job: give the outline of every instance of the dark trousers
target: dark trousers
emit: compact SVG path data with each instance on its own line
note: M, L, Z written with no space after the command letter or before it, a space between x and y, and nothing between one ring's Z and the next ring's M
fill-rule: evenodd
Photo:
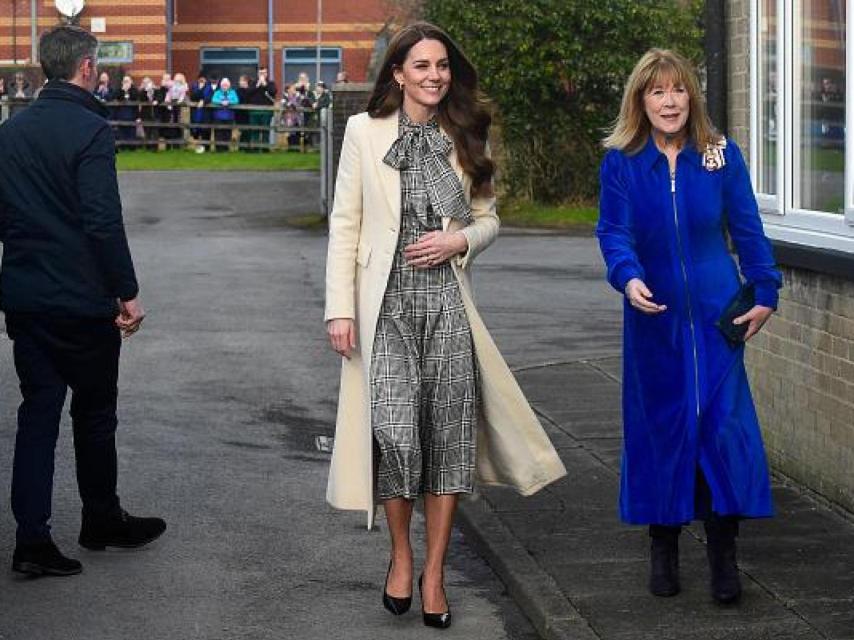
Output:
M85 513L99 517L119 511L119 500L116 493L117 475L117 457L115 444L118 368L121 340L120 333L112 319L48 318L32 315L6 314L7 335L13 340L14 360L23 399L19 408L12 481L12 509L18 525L17 542L34 542L49 538L54 468L54 454L62 411L68 388L72 393L70 413L72 418L78 489Z

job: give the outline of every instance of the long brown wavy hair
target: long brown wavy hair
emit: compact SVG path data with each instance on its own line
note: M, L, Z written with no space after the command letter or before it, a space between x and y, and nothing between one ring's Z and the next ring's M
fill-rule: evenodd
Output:
M697 74L689 61L674 51L654 48L646 52L637 63L628 80L624 91L620 112L603 143L606 148L623 150L631 156L641 150L646 143L652 128L644 108L644 95L655 83L668 80L685 87L689 96L689 113L686 126L689 137L701 154L708 145L718 143L722 137L716 130L709 119Z
M440 28L427 22L417 22L403 28L394 35L389 44L367 108L369 115L374 118L387 117L402 107L403 93L394 78L394 70L401 68L412 47L422 40L429 39L441 42L448 52L451 80L448 92L438 106L438 122L454 141L457 157L464 171L471 177L473 193L485 193L490 191L492 178L495 172L495 165L486 152L488 132L492 119L488 103L479 89L476 69L449 35Z

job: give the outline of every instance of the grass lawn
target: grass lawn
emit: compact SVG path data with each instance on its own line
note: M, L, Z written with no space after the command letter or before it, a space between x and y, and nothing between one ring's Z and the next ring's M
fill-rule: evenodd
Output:
M498 212L502 226L511 227L520 227L532 229L550 229L574 231L592 231L598 219L598 208L588 205L575 205L553 206L535 204L524 202L499 203ZM317 214L307 214L288 218L288 224L305 229L318 230L327 228L324 216Z
M181 149L158 152L147 150L120 151L117 155L117 170L122 171L173 171L177 170L190 171L275 171L298 170L320 170L320 154L316 152L303 153L286 151L266 153L221 152L197 154L193 151Z
M591 205L543 205L524 202L500 203L498 212L502 225L517 227L564 229L583 230L592 230L598 219L598 207Z

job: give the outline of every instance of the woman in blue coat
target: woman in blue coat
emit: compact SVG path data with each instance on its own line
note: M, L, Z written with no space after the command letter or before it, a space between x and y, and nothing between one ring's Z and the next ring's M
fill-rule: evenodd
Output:
M744 344L731 345L715 324L745 280L755 287L755 305L733 321L748 328L744 340L758 332L776 307L781 278L763 230L745 162L737 145L714 131L706 113L696 74L685 59L671 51L654 49L644 55L628 79L618 119L604 143L608 150L601 168L600 218L597 231L610 285L625 296L623 401L624 443L621 479L620 514L625 523L649 525L651 544L650 591L662 597L679 593L678 538L682 526L694 519L704 519L713 596L720 602L734 602L742 593L734 552L739 519L772 516L769 476L762 440L743 361ZM728 250L727 231L738 254L738 266Z

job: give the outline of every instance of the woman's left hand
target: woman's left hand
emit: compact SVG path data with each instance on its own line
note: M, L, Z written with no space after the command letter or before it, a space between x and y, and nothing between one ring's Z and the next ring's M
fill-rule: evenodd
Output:
M748 330L744 338L745 342L758 332L774 312L774 309L765 306L757 305L743 315L734 319L732 324L739 325L749 321Z
M408 263L417 268L426 269L442 263L454 256L465 252L469 246L464 234L460 232L432 231L422 236L418 241L404 248L404 256Z

